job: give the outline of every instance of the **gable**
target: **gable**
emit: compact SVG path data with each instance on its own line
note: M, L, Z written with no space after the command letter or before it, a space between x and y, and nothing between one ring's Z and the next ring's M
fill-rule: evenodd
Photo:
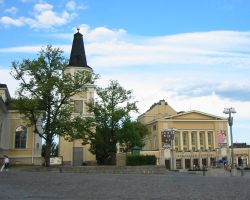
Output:
M174 120L226 120L223 118L218 116L212 115L205 113L204 113L197 111L189 111L191 112L187 112L176 115L170 117L166 117L166 118L170 118Z

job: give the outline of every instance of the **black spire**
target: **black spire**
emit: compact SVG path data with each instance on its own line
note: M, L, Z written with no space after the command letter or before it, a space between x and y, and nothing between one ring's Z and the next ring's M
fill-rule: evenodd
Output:
M87 64L83 39L83 35L80 33L79 32L79 28L77 28L77 30L78 32L74 34L74 37L71 52L69 63L69 66L83 67L87 67L90 68Z

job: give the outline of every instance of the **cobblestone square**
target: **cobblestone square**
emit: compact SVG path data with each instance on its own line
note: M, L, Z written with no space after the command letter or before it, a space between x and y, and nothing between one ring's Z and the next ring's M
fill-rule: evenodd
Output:
M138 200L139 199L154 199L161 200L169 199L202 200L213 200L217 199L224 200L245 200L250 199L250 180L249 176L240 177L220 176L219 177L209 176L191 175L183 173L179 173L169 172L163 175L126 175L104 174L65 173L53 172L35 172L11 171L8 173L0 173L0 200L11 199L15 200L30 199L44 199L48 200L53 199L71 200L86 199L105 199L109 200L124 199Z

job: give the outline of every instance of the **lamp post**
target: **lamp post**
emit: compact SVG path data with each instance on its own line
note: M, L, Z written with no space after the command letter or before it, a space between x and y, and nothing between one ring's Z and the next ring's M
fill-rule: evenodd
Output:
M233 136L232 132L233 120L232 114L236 113L236 112L235 108L231 107L232 108L224 108L224 109L223 113L226 114L230 115L229 116L228 119L228 123L230 128L230 132L231 148L231 176L234 176L235 174L234 156L234 149Z
M170 156L171 163L170 168L171 170L175 169L174 158L174 146L175 132L178 130L174 128L170 128L172 129L164 129L162 132L162 144L163 142L162 151L162 165L165 165L165 150L166 148L170 148L171 158Z
M171 167L172 165L171 169L174 170L175 170L175 163L174 150L175 136L175 132L178 130L174 128L169 129L171 130L171 136L172 134L171 141Z

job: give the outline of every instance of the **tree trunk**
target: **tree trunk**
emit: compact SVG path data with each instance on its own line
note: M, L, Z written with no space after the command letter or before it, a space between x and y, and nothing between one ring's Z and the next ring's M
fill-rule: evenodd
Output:
M50 166L50 160L51 152L52 142L50 141L46 141L45 157L45 166L48 167Z

